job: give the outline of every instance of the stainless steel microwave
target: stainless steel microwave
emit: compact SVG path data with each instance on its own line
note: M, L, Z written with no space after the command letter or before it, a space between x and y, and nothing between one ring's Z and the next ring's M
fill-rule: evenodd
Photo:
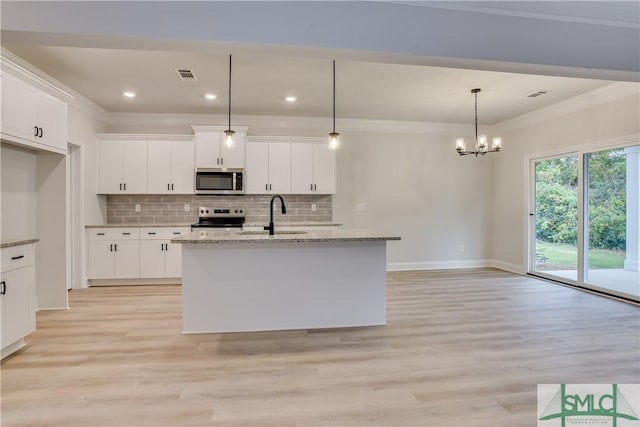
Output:
M200 195L238 195L244 194L244 169L228 169L206 168L197 168L195 171L195 194Z

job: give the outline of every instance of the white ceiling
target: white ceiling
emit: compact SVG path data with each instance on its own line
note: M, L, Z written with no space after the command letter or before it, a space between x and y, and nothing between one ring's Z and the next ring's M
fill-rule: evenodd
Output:
M479 86L479 116L481 123L494 124L585 93L612 83L605 80L558 77L563 71L547 67L544 75L509 73L517 68L495 68L503 71L481 71L486 68L448 62L411 62L401 56L358 56L354 50L323 50L298 45L298 38L289 36L291 28L280 29L291 46L233 43L234 36L225 33L226 43L179 44L177 39L158 40L99 36L100 31L94 28L104 23L103 17L91 27L73 27L97 17L92 2L77 2L72 6L84 6L83 19L70 21L66 2L37 3L36 8L25 8L25 3L3 1L3 12L13 18L2 22L17 31L2 31L4 47L110 112L226 114L228 103L228 51L233 53L232 114L248 115L327 117L331 115L331 58L336 57L337 89L336 106L338 118L454 123L466 123L473 119L473 96L469 91ZM526 23L535 24L535 38L541 30L552 31L549 22L557 22L568 38L577 37L577 23L603 38L607 34L598 32L602 28L620 27L628 40L640 26L640 1L379 1L396 7L426 19L421 12L428 8L452 11L444 17L456 23L460 13L471 12L469 25L487 14L498 18L492 22L499 27ZM147 2L139 11L137 3L124 2L107 11L120 17L113 26L115 34L133 34L123 22L132 13L151 13L160 9ZM515 48L528 59L545 50L549 43L541 38L534 43L515 42L502 47ZM206 4L195 2L187 8L166 10L171 11L212 13L241 3L212 2ZM198 82L183 82L177 78L176 68L191 68L199 78ZM376 34L386 31L390 37L402 32L402 25L390 23L388 28L376 27ZM295 4L318 8L321 4L286 2L289 16L295 16ZM138 95L134 100L122 96L123 90L134 90ZM436 46L456 47L446 39L434 40ZM298 101L292 105L283 101L286 95L297 95ZM468 40L469 55L473 56L478 42ZM401 52L406 46L386 46L389 52ZM207 91L219 95L215 101L204 100ZM65 23L76 29L76 33L64 35ZM33 18L45 11L53 17L47 20ZM587 49L589 56L603 55L607 52ZM534 62L524 72L539 72ZM547 91L535 99L526 96L539 91ZM259 3L249 3L247 10L255 11ZM197 17L185 15L183 20L191 22ZM467 69L445 68L441 66L463 66ZM593 40L587 46L603 47ZM348 6L347 2L337 2L337 6ZM100 2L105 7L114 5ZM561 49L561 55L570 53Z
M478 100L480 122L493 124L587 92L606 85L608 81L410 65L386 64L338 60L336 64L337 114L338 118L373 119L452 123L466 123L473 119L473 96L469 91L476 87L483 88ZM129 50L47 46L28 44L4 44L5 48L111 112L178 113L201 113L226 114L228 99L228 55L190 52ZM326 117L331 115L331 60L304 57L253 55L233 55L232 114ZM198 78L198 82L182 82L177 75L175 68L191 68ZM134 100L122 97L123 90L134 90L138 95ZM215 101L207 101L204 97L205 92L214 92L219 96ZM526 96L537 91L548 91L546 95L531 99ZM288 95L298 96L296 104L287 104L284 99Z

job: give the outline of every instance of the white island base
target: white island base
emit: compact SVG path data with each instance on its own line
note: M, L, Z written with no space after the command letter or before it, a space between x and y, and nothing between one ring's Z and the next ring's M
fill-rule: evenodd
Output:
M216 333L386 325L386 240L354 241L326 242L193 243L181 242L183 246L183 333Z

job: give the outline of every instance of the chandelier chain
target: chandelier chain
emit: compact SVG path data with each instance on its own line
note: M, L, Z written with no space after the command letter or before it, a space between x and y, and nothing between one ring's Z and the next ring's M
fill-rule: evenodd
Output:
M475 138L476 146L477 148L478 140L478 121L477 102L477 96L478 91L474 92L475 98Z

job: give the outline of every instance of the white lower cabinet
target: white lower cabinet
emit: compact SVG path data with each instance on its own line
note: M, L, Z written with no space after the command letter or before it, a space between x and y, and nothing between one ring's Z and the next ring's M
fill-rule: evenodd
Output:
M180 278L182 274L181 244L171 244L171 239L190 231L189 227L141 227L139 228L92 228L88 230L89 251L88 262L88 279L96 280L101 279L142 279L165 278Z
M138 228L95 228L89 230L89 236L88 275L88 279L140 278L140 255L139 232Z
M140 228L140 278L176 278L182 276L181 244L171 244L170 239L191 231L185 227L171 228L157 227L159 228Z
M2 358L16 351L24 345L23 338L35 330L36 326L35 276L34 255L33 244L2 248L2 271L0 275L0 345L2 349Z

